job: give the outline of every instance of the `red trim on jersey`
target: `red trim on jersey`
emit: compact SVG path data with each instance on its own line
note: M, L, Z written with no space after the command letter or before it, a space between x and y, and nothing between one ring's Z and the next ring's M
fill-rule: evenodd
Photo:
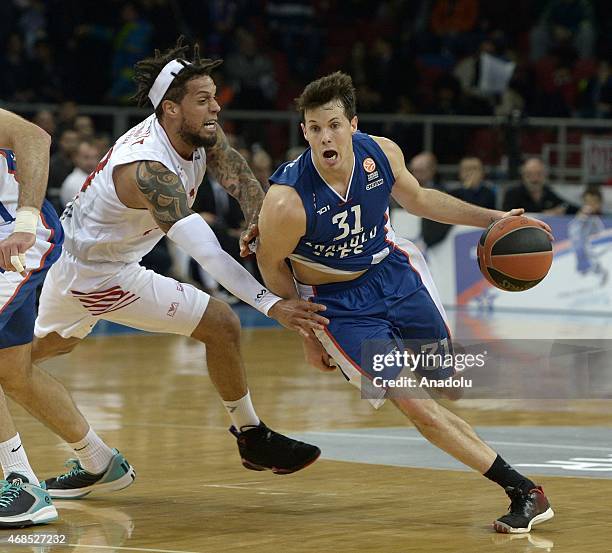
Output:
M16 170L8 168L9 159L6 153L3 149L0 149L0 155L2 155L7 161L7 170L8 174L15 175L16 175Z
M15 290L13 294L7 301L0 310L1 315L4 311L10 304L14 299L23 285L27 282L31 275L34 271L30 271L26 276L20 283L16 289Z
M0 315L14 299L22 287L29 279L32 274L41 270L44 266L46 259L51 252L54 248L56 244L50 243L50 246L47 251L43 254L39 267L35 269L30 270L15 290L13 294L7 301L0 309ZM55 233L54 229L48 226L45 220L43 213L40 213L41 220L46 229L51 230L51 234L49 238L50 242L53 238ZM0 151L4 154L4 152Z
M339 344L331 333L328 328L324 328L325 333L334 344L341 353L359 373L366 377L370 380L372 380L371 376L366 372L357 364L350 357Z

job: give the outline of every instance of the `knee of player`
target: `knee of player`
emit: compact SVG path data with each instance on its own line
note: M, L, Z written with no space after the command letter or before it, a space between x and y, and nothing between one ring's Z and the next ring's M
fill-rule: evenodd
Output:
M55 356L67 354L73 351L76 346L80 341L76 339L64 339L54 333L52 333L41 339L35 339L33 343L31 356L32 362L40 362L55 357Z
M27 388L32 373L31 368L31 363L19 364L3 367L0 370L0 385L5 392L10 395L22 388Z
M241 328L239 318L229 305L212 297L204 315L192 337L206 343L221 342L225 344L230 343L238 343L240 339Z

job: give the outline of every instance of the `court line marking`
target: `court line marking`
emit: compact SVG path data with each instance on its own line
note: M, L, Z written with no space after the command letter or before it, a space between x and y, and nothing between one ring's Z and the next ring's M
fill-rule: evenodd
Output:
M578 450L599 451L612 452L611 448L578 445L554 444L542 443L520 442L493 441L485 440L487 444L527 447L544 448L552 448L573 450L580 449ZM427 442L426 438L417 436L391 436L362 433L364 434L340 432L325 432L309 431L298 433L302 435L318 435L332 437L337 436L341 437L382 439L402 441L414 441Z
M125 547L119 546L91 545L87 544L61 544L71 547L82 547L96 549L114 550L133 551L137 551L151 553L203 553L200 551L176 550L149 548Z

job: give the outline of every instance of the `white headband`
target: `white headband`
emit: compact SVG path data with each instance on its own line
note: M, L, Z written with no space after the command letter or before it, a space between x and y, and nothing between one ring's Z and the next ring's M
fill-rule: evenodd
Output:
M155 109L157 109L168 89L171 85L174 79L178 74L186 65L191 65L187 62L181 62L175 59L167 63L155 80L148 94L148 96L152 103Z

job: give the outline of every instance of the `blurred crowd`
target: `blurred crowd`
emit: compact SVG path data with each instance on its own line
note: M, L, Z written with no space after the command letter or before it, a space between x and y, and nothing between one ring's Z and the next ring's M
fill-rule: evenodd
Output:
M226 59L218 78L219 96L225 108L287 109L306 82L324 73L341 68L351 73L358 89L360 112L462 114L508 114L515 111L536 116L574 116L607 118L612 116L612 77L609 61L612 57L612 4L606 0L382 0L374 3L364 0L157 0L83 2L79 0L5 0L0 3L0 98L5 101L52 102L71 100L91 104L126 104L133 92L132 67L137 60L172 45L180 33L201 44L206 55Z
M116 139L102 123L79 111L78 104L128 105L134 90L132 79L134 62L173 44L179 33L199 42L206 56L226 59L215 76L219 101L225 109L292 109L292 101L310 79L341 68L351 74L358 90L358 112L544 116L612 118L612 3L602 0L384 0L374 3L363 0L159 0L82 2L75 0L5 0L0 3L0 101L56 103L55 111L38 111L32 119L53 137L48 196L60 214ZM487 180L484 164L498 164L504 151L507 156L510 148L499 139L504 130L486 129L466 132L452 127L435 140L436 154L443 162L460 160L456 178L441 182L433 152L415 154L424 142L419 130L394 125L379 130L403 146L410 169L423 186L437 188L474 204L507 210L520 206L533 213L590 215L602 213L602 194L598 188L586 187L579 206L559 197L548 184L548 169L539 158L527 158L520 167L520 184L506 189ZM287 135L270 124L225 122L226 131L263 186L279 162L296 158L304 149L299 147L285 153ZM240 207L213 179L206 177L194 206L210 224L225 249L257 275L256 263L239 258L238 239L244 223ZM158 272L193 281L217 296L226 294L196 265L164 241L142 262ZM441 242L451 227L423 219L420 240L429 247ZM516 139L519 152L540 151L546 135L533 140L526 135Z
M582 204L576 205L559 196L549 184L548 168L539 157L527 157L520 167L520 183L513 186L503 186L487 178L485 167L480 157L468 156L460 160L456 177L445 181L439 177L437 157L431 152L422 152L407 160L408 167L421 186L441 190L463 200L483 207L508 211L516 207L523 207L527 212L551 215L603 215L604 204L601 189L595 186L585 186L582 196ZM112 137L97 130L91 117L79 114L77 105L72 102L61 103L56 112L40 110L32 119L53 136L47 196L60 214L81 188L88 175L93 172L110 147ZM199 189L193 209L201 214L212 228L224 249L258 277L258 270L254 260L240 258L238 241L245 224L240 206L208 173ZM228 301L234 301L201 267L163 240L143 261L146 266L159 272L198 284L209 292ZM293 160L304 151L303 147L292 148L285 152L283 159L274 159L261 143L247 143L242 135L228 134L228 139L247 161L264 189L268 188L268 178L280 162ZM422 219L419 239L425 247L433 247L446 237L452 226Z

